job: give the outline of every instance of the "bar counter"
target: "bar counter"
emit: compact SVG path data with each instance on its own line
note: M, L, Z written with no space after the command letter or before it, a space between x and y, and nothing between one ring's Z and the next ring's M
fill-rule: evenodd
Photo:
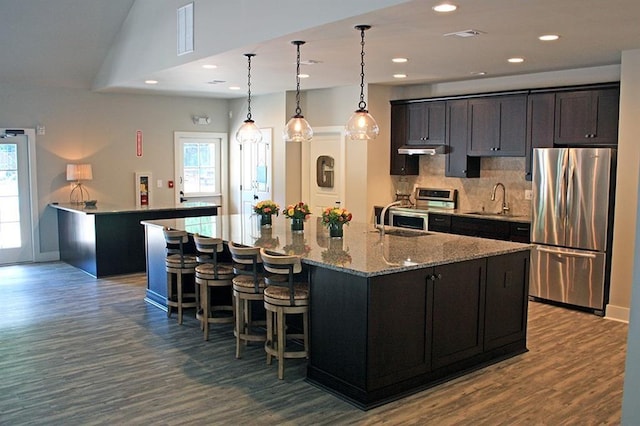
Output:
M529 269L529 245L455 235L389 228L383 237L369 225L355 222L345 227L343 238L329 238L328 232L314 219L306 221L304 232L291 232L289 221L282 217L274 218L272 228L259 228L257 217L224 216L144 221L147 243L149 283L147 301L162 307L166 285L163 226L247 245L264 247L279 253L300 255L310 283L310 358L307 365L307 380L362 409L368 409L526 351L527 296Z

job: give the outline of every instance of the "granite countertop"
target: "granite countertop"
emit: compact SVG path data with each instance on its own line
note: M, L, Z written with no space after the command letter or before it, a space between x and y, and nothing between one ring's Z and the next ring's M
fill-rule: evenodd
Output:
M291 233L290 221L282 216L273 218L273 228L260 228L257 216L222 215L203 217L142 221L144 225L182 229L192 234L215 237L245 245L265 247L279 253L301 255L303 263L321 266L362 276L375 276L451 263L514 252L529 250L532 245L434 232L413 231L388 226L384 238L369 224L353 222L344 227L344 238L330 238L326 229L313 217L305 222L304 233Z
M189 209L203 209L221 206L213 203L197 202L187 202L179 204L160 205L148 206L142 206L138 207L130 204L114 204L102 203L98 201L95 206L86 207L84 204L60 203L50 203L49 206L60 210L91 215L119 213L129 213L151 211L176 210Z

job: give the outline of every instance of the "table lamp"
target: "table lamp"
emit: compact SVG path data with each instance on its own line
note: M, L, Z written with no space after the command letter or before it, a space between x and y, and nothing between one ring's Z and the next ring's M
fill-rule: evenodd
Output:
M67 164L66 173L66 177L67 181L75 181L76 183L70 194L70 202L73 204L81 204L89 200L89 193L87 189L83 187L81 181L85 181L92 180L92 168L91 164Z

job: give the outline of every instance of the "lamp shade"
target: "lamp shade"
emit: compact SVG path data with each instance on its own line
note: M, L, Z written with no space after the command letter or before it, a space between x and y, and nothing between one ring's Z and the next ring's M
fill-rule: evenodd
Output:
M92 180L92 168L91 164L67 164L66 173L66 177L67 181L71 181Z
M351 140L371 140L376 138L379 133L379 127L373 117L365 110L358 110L353 113L346 126L346 132Z

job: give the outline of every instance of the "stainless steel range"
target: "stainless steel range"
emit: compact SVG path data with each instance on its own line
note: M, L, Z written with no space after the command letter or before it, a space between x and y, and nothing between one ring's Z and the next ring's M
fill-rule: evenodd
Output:
M429 211L442 211L453 210L457 208L457 189L452 189L432 188L418 187L415 191L415 204L407 206L394 206L389 209L389 223L394 226L398 227L424 230L428 230L428 215Z

